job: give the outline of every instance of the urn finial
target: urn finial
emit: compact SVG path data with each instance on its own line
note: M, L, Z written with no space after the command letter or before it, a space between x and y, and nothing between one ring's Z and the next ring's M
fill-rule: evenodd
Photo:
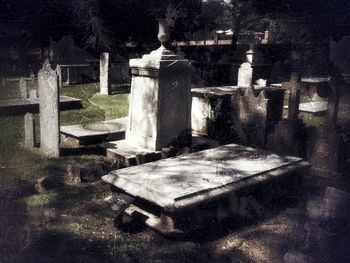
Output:
M158 20L159 24L159 28L157 37L160 42L162 47L165 47L169 40L169 28L166 20L164 19L160 19Z

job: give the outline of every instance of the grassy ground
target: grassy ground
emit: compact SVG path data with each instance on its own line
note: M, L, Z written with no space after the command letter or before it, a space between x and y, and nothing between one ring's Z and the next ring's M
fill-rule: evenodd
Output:
M56 159L45 158L36 150L29 150L23 147L23 117L0 118L0 262L166 262L283 262L283 257L286 252L295 249L302 249L308 232L304 228L304 224L311 215L308 206L315 196L317 189L312 192L309 188L301 194L297 191L293 194L287 194L288 198L278 198L272 202L267 202L261 215L238 222L220 222L221 230L204 238L179 241L168 240L148 230L136 231L121 231L114 226L113 215L109 206L104 200L110 193L109 187L100 181L84 182L77 185L66 185L65 180L67 164L72 163L83 169L87 167L96 167L102 163L105 170L113 169L113 164L102 156L92 155L69 156ZM113 96L105 96L98 94L98 84L88 84L67 87L63 88L61 94L82 98L84 109L61 112L61 124L70 124L87 123L125 116L127 112L127 99L128 85L113 86ZM39 178L44 178L41 189L37 184ZM315 188L318 183L314 178L310 184ZM267 192L271 194L271 186L266 186ZM15 93L8 92L11 96L16 97ZM277 187L277 191L285 191Z

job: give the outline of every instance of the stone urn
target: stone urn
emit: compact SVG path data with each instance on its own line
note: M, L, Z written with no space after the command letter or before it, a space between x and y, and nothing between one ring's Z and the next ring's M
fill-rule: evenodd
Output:
M169 39L169 27L166 20L164 19L160 19L158 20L159 24L158 35L157 34L158 39L160 42L162 47L166 47L168 43Z

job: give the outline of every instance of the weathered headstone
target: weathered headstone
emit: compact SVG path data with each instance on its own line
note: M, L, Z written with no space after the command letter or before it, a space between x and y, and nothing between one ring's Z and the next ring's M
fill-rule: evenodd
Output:
M27 99L28 97L28 91L25 78L21 77L19 80L19 85L21 97L23 99Z
M261 91L257 97L255 95L254 86L249 86L242 97L239 93L231 97L231 105L233 109L231 116L232 120L231 121L233 130L235 131L238 137L240 142L246 145L251 145L262 148L265 148L266 135L267 117L267 112L268 100L265 91Z
M144 55L141 59L130 59L130 65L132 72L132 79L129 112L129 120L126 135L126 142L142 148L154 151L160 150L177 140L178 136L184 134L191 134L191 88L189 61L182 58L166 48L164 45L168 39L167 30L161 22L160 23L158 38L162 44L160 48L152 52L148 55Z
M24 117L24 121L25 139L25 145L30 148L34 148L35 146L35 120L33 114L29 113L26 113Z
M56 67L56 71L58 78L58 87L61 88L63 87L62 72L61 66L58 64Z
M109 77L108 75L109 73L109 53L105 52L101 54L100 59L100 93L106 95L110 95Z
M59 124L59 98L58 79L56 71L52 69L48 61L46 61L41 69L38 74L39 89L40 107L40 145L42 153L50 157L59 157L60 150L59 145L60 141L59 140L60 137L59 134L60 129Z
M260 52L253 47L255 46L251 46L249 50L246 53L246 62L242 63L240 67L238 73L238 78L237 85L240 87L248 87L256 82L257 80L262 79L266 80L266 81L261 82L260 80L258 84L259 86L262 83L266 85L267 77L268 79L269 75L268 71L269 65L264 64L263 59L263 58Z

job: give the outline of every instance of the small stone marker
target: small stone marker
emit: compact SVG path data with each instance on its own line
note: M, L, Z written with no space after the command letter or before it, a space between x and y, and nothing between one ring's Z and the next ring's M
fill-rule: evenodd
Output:
M238 74L238 86L241 87L249 87L252 83L253 74L253 70L251 64L247 62L245 62L240 66Z
M21 97L23 99L27 99L28 97L28 91L25 78L21 77L19 80L19 84Z
M35 146L35 120L32 113L26 113L24 117L25 138L25 145L30 148L34 148Z
M60 153L59 144L59 133L60 129L59 124L59 98L58 83L58 79L56 71L52 69L48 61L46 61L41 69L38 74L39 89L40 107L40 135L41 149L42 153L50 157L59 157L59 151Z
M106 95L110 95L109 78L108 79L109 67L109 53L105 52L101 54L100 59L100 93Z
M288 118L291 119L298 119L299 109L300 96L300 92L299 88L298 88L300 84L301 76L299 72L293 72L291 73L290 84L291 82L290 91L289 101L288 110Z

